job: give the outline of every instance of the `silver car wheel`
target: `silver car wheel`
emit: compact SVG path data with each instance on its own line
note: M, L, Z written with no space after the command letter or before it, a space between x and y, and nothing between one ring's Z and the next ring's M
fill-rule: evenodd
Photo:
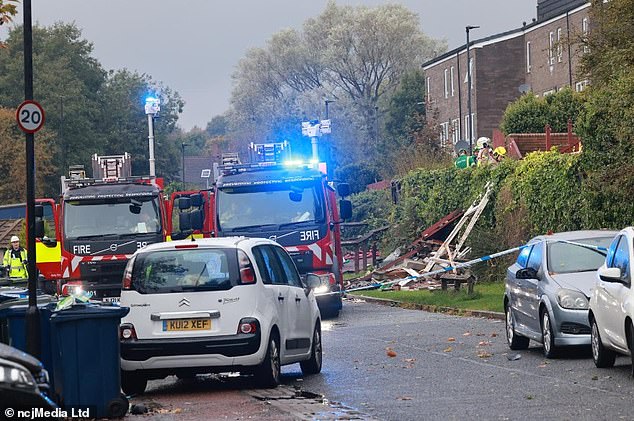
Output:
M598 361L599 357L599 340L598 329L596 323L592 323L591 338L591 343L593 358L595 362Z
M509 344L510 345L511 345L513 341L514 331L512 317L511 311L510 307L509 307L506 312L506 328L507 340Z
M547 311L544 311L542 321L542 330L543 346L546 354L549 354L551 350L551 343L552 339L551 334L550 319Z

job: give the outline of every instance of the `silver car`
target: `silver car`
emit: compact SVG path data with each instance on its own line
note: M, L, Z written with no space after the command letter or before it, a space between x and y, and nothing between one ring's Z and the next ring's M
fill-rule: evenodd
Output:
M507 341L510 348L516 350L528 348L531 339L542 344L544 355L549 358L554 357L561 346L590 345L590 327L588 323L589 298L596 279L596 270L604 263L606 251L617 231L573 231L535 237L529 241L529 246L522 249L515 263L508 268L504 299Z

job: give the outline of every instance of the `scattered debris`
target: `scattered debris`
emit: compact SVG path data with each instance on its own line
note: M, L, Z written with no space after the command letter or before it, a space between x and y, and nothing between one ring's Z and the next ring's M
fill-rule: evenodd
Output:
M484 359L484 358L488 358L492 357L493 354L490 353L485 351L479 351L477 355L478 357Z
M451 337L449 337L447 341L450 342L455 342L456 340L455 338Z
M488 203L491 192L491 184L487 183L484 193L465 211L457 210L447 215L425 230L419 238L409 245L408 251L401 255L401 250L397 249L386 258L383 266L360 278L348 282L345 290L354 290L379 288L383 290L434 290L439 289L446 290L450 285L458 291L462 284L467 284L469 293L472 293L476 278L468 267L459 268L442 272L443 269L453 267L458 263L465 262L465 258L472 250L468 247L464 247L465 242Z
M490 342L488 341L480 341L478 344L478 346L489 346L490 344Z
M472 335L471 332L466 332L462 335L465 336L471 336Z
M392 348L388 347L386 349L386 353L388 357L393 358L397 356L397 354Z
M443 352L448 353L448 352L452 352L453 350L454 349L450 346L446 348L446 350L445 348Z
M411 397L406 396L402 396L395 399L400 400L406 401L413 400L413 398Z
M515 361L521 359L521 354L507 354L507 359L510 361Z

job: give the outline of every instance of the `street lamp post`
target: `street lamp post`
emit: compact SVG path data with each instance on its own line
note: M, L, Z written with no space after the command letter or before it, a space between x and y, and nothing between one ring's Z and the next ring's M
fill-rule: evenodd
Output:
M330 133L327 136L327 156L326 158L327 178L332 181L333 177L334 171L332 159L332 142L330 138ZM329 104L335 102L335 100L329 100L324 100L325 104L325 119L329 121Z
M149 149L149 162L150 176L153 182L155 182L156 174L155 168L154 147L154 127L153 122L156 115L160 110L160 99L152 97L147 97L145 101L145 111L148 117L148 129L149 133L148 137Z
M184 191L185 189L185 147L190 145L184 142L181 143L182 155L182 187Z
M469 152L471 156L473 153L473 149L472 145L473 141L473 124L472 120L471 97L472 86L471 78L471 74L470 47L470 41L469 36L470 30L479 28L479 26L466 26L466 32L467 54L467 80L468 86L467 90L468 94L467 102L468 110L468 118L469 148Z

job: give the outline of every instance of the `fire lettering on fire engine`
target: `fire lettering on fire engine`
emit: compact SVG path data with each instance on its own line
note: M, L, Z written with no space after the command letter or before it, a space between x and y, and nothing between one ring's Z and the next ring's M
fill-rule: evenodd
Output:
M90 248L90 244L85 244L87 245L73 245L73 254L77 255L80 254L89 254L91 253Z
M300 240L303 241L314 241L319 240L319 230L309 230L307 231L300 231Z

